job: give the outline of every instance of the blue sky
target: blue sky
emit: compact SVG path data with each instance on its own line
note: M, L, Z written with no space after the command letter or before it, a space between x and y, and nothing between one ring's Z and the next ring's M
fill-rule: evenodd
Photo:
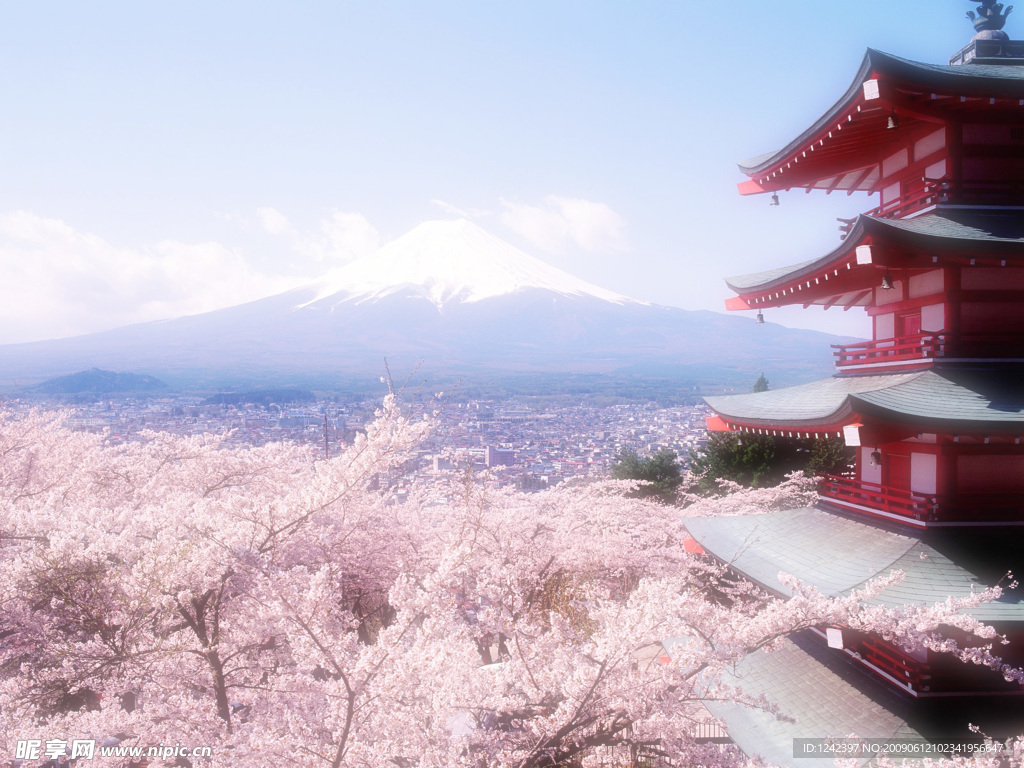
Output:
M430 219L466 215L500 237L586 280L639 299L691 309L721 309L728 292L721 278L814 258L838 244L835 216L851 216L876 204L864 196L785 194L778 209L762 197L739 198L736 161L778 148L811 123L847 89L867 47L940 64L971 39L967 2L948 0L693 3L634 0L574 2L410 0L387 2L34 2L0 2L0 175L0 344L63 336L211 309L304 283ZM772 312L769 321L867 334L863 312ZM1020 38L1014 15L1007 31Z

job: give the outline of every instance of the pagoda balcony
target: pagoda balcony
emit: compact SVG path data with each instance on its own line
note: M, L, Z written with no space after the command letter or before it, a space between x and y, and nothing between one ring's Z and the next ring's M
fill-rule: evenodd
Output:
M940 653L927 653L924 658L916 658L892 644L872 635L841 627L843 648L851 657L901 689L911 692L915 696L941 696L953 693L1022 693L1020 686L1004 680L1001 675L987 675L983 670L963 664L959 660ZM956 633L958 641L967 647L976 643L962 633ZM821 629L815 629L819 636L826 635Z
M935 521L939 519L938 501L936 496L923 494L867 482L844 476L824 475L818 479L818 493L822 500L836 502L839 506L869 513L873 511L880 513L887 517L906 520L910 524L922 525L921 521Z
M1024 360L1024 337L1016 333L952 334L942 331L914 335L872 340L845 345L832 345L836 365L839 370L876 367L890 369L895 368L904 370L931 365L935 360L955 358L978 360Z
M897 366L902 368L929 364L936 358L947 356L948 336L945 332L930 332L917 335L867 341L846 345L832 345L838 368L875 365L890 367Z
M862 661L874 667L896 683L916 692L926 692L930 690L932 679L928 665L917 660L891 645L871 636L865 636L858 649L861 655Z
M916 183L907 185L902 195L868 211L864 215L876 218L891 219L903 218L940 205L970 206L997 206L1024 207L1024 182L1018 180L1006 181L960 181L923 179ZM855 219L840 219L843 238L849 232Z
M831 502L842 508L869 514L878 513L891 519L901 520L920 528L929 523L963 524L980 523L1009 523L1024 520L1024 497L1019 494L980 493L966 494L924 494L859 480L848 476L823 475L818 478L818 494L826 503Z

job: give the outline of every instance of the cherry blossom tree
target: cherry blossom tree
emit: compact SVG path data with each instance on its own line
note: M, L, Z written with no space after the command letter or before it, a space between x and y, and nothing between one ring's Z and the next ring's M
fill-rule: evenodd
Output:
M677 508L630 497L632 482L612 481L525 495L464 474L418 483L401 500L388 489L432 424L431 415L403 407L390 395L367 430L334 459L318 461L304 448L279 443L256 448L226 447L222 436L180 437L147 432L140 440L117 445L61 426L65 415L38 413L0 419L0 750L11 755L17 742L32 739L99 739L135 745L212 746L214 756L192 762L212 766L442 766L542 768L583 764L602 750L665 756L680 764L734 767L753 763L733 749L694 739L694 709L704 698L726 698L774 711L770 701L749 698L721 683L723 671L754 649L771 648L793 631L826 624L868 631L909 648L939 649L1021 681L1021 672L1002 665L992 649L1000 637L961 611L999 596L999 588L930 608L883 609L864 602L901 577L893 574L848 597L832 599L790 579L794 597L781 601L726 577L723 567L684 550L685 520ZM796 478L780 491L759 490L762 507L807 498L806 482ZM660 643L680 637L671 664L658 661ZM975 640L960 646L942 635L948 626ZM97 758L89 764L123 765L124 758Z
M686 515L693 517L726 516L745 514L761 514L776 510L791 509L812 506L818 499L816 478L802 471L787 474L785 480L777 485L768 487L747 487L733 481L720 479L716 481L721 496L702 495L687 491L680 493L677 501L686 507Z

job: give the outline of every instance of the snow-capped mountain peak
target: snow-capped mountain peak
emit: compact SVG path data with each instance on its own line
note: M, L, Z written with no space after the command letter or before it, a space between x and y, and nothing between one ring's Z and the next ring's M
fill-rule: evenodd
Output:
M401 290L413 289L440 308L450 302L469 303L530 288L540 288L571 296L589 296L620 304L637 304L642 303L579 279L532 256L487 232L473 222L462 220L426 222L383 247L374 255L353 262L333 272L317 283L314 303L331 297L338 302L377 300Z

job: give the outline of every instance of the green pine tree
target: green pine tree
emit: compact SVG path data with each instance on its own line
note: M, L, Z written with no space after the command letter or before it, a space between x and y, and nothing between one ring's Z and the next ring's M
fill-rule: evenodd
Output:
M646 483L635 492L638 497L652 497L665 503L672 503L675 499L679 488L683 481L681 469L676 452L669 450L662 450L647 458L640 458L635 451L625 449L620 456L620 461L611 468L611 476L616 479L629 479L642 481Z

